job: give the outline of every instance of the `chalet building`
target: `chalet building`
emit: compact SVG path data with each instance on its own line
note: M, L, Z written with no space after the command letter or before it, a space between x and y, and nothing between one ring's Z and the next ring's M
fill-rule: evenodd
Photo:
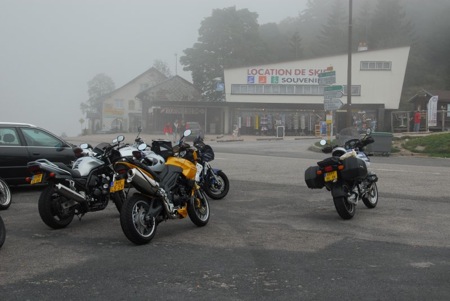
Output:
M101 100L102 106L99 114L90 115L86 116L90 119L90 132L136 132L138 127L142 124L142 104L135 96L148 88L168 79L167 77L156 69L152 67L123 86L103 96Z
M393 124L394 124L392 132L406 130L401 128L401 124L410 131L412 127L412 120L414 111L420 111L422 116L421 120L420 131L450 131L450 91L446 90L431 90L429 91L422 89L408 101L412 104L413 111L401 112L394 112ZM404 117L406 120L402 120L399 116Z

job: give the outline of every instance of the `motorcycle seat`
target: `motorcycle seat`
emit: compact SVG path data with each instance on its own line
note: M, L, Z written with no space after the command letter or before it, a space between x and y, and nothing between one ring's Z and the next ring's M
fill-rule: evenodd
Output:
M73 178L80 178L81 176L79 171L75 170L72 169L65 164L61 162L52 162L56 165L61 169L65 170L66 171L70 172Z

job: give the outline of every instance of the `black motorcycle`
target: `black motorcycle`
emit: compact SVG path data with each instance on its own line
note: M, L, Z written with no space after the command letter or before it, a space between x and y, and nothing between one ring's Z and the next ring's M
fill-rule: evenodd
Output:
M10 189L6 182L2 179L0 177L0 210L4 210L8 209L11 204L12 197ZM3 220L0 215L0 248L4 244L6 236L6 231L5 226Z
M0 215L0 248L2 247L5 241L6 235L6 231L5 226L3 220Z
M12 195L9 187L5 181L4 180L0 178L0 210L4 210L8 209L11 204L12 199Z
M199 135L194 141L194 147L198 150L198 154L197 163L202 166L197 168L201 170L200 175L199 183L200 185L208 196L213 199L222 199L228 194L230 186L228 178L224 172L221 169L213 168L210 163L215 157L214 151L210 145L205 144L203 139Z
M329 145L325 140L320 141L323 147L322 152L327 153L331 153L332 156L321 161L317 162L317 166L312 166L306 169L305 174L305 181L309 189L320 189L324 187L331 192L336 210L340 217L344 219L351 219L355 213L357 203L361 200L367 208L375 208L378 202L377 175L368 170L370 163L370 159L364 152L364 148L369 144L374 142L370 129L362 138L350 128L341 131L338 136L342 146L337 145L333 146Z
M118 136L112 144L102 143L93 148L89 144L84 144L79 148L75 148L75 154L78 158L71 167L61 163L40 159L28 163L28 169L34 175L28 179L31 184L49 183L41 194L38 203L39 213L43 222L52 228L59 229L68 226L76 214L80 219L86 213L105 209L110 200L114 202L119 212L125 199L124 187L125 183L124 179L119 180L115 179L114 163L121 158L120 148L127 146L120 143L124 140L124 136Z

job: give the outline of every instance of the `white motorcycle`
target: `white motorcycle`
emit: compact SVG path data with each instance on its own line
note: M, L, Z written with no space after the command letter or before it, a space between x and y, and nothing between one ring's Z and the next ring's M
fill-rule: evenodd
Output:
M378 202L377 175L369 170L370 163L370 159L364 152L364 148L369 144L374 142L370 129L362 138L350 128L341 131L338 136L341 146L337 145L333 146L329 145L325 140L320 141L323 146L322 152L327 153L331 153L332 156L321 161L317 162L317 166L311 166L305 172L305 181L309 189L320 189L324 187L331 192L336 210L340 217L344 219L350 219L354 216L357 205L359 201L363 202L367 208L375 208Z

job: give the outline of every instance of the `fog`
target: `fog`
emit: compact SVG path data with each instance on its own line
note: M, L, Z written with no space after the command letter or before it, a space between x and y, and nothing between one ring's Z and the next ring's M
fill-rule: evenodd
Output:
M151 67L156 59L166 62L170 68L172 74L177 74L192 82L191 75L183 71L176 59L183 55L183 50L192 47L197 40L201 21L212 14L212 10L234 6L238 9L246 8L259 14L259 24L273 22L277 23L287 17L294 17L305 8L306 0L253 1L245 0L168 0L162 1L133 0L0 0L0 29L1 45L0 68L0 121L22 122L31 123L45 128L59 135L77 136L83 127L79 120L84 117L80 110L80 103L88 100L87 82L100 73L104 73L113 79L117 89Z

